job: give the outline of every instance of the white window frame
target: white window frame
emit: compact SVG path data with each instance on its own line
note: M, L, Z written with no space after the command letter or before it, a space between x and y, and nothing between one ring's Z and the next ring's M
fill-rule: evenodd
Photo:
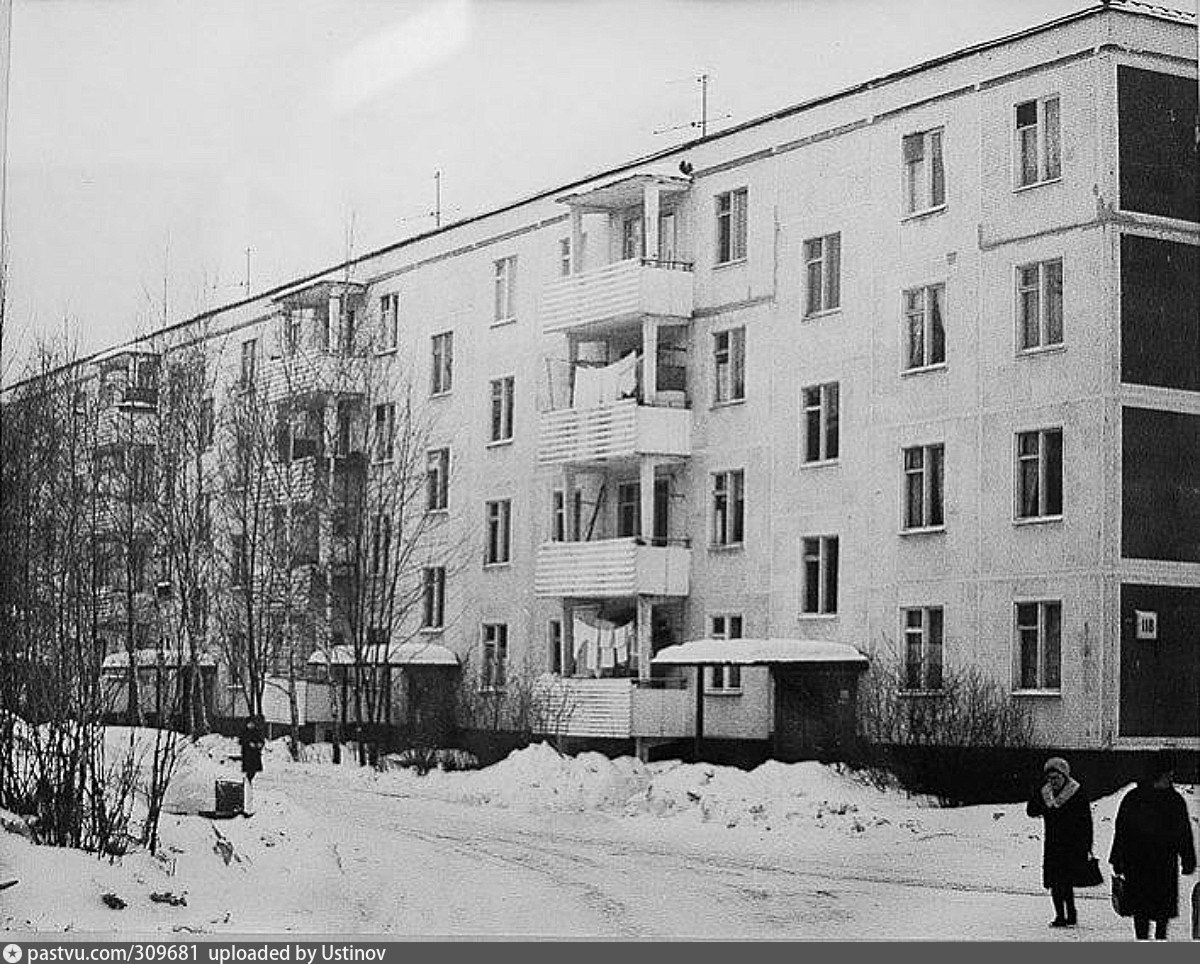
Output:
M1059 257L1017 265L1014 272L1016 315L1016 340L1018 354L1028 354L1064 348L1064 329L1065 291L1063 259ZM1031 331L1036 333L1036 340L1030 342Z
M742 694L742 666L735 664L719 664L705 667L705 690L707 694L736 696ZM709 638L728 640L743 638L744 619L742 613L715 613L709 615Z
M428 566L422 568L422 630L437 631L445 628L446 569L442 566Z
M729 469L710 473L711 505L710 548L725 549L743 546L745 541L745 469Z
M490 380L490 436L489 445L510 444L514 438L515 379L511 374Z
M444 446L427 450L426 471L426 512L448 512L449 474L451 451L449 447Z
M557 542L574 541L579 541L582 523L582 490L574 489L574 511L572 515L567 512L566 501L566 494L564 489L555 489L552 493L552 516L551 541Z
M1019 523L1057 521L1062 520L1065 503L1065 436L1061 425L1047 428L1018 431L1014 436L1014 522ZM1056 511L1050 511L1054 507L1050 504L1049 496L1052 467L1047 456L1047 436L1058 435L1059 475L1057 487L1060 503ZM1024 515L1026 466L1036 466L1037 512ZM1022 452L1022 439L1037 438L1036 451Z
M1062 691L1062 599L1042 599L1018 599L1014 604L1014 693L1040 693L1060 695ZM1036 678L1033 686L1026 685L1024 658L1027 641L1031 641L1036 650ZM1048 660L1051 644L1054 648L1052 665ZM1057 630L1057 639L1051 639L1052 630ZM1051 611L1056 613L1056 620L1049 619ZM1058 675L1053 679L1052 671Z
M902 189L904 216L908 218L944 210L946 206L947 179L945 169L945 140L943 126L906 134L902 139ZM911 145L920 145L920 157L916 157ZM939 185L941 194L938 198Z
M563 630L563 623L561 619L549 619L546 625L548 650L550 661L549 672L555 675L563 676L567 666L564 635Z
M508 565L511 561L511 511L512 505L511 498L485 501L485 540L484 567Z
M945 531L945 443L931 443L902 448L902 521L901 528L903 532ZM913 495L917 495L917 503L914 508Z
M946 368L946 292L944 283L907 288L902 294L903 334L904 355L902 361L902 371L906 374ZM915 347L919 347L919 357L914 358Z
M801 541L801 614L806 617L835 616L838 611L840 548L838 535L827 534L804 536ZM810 589L816 591L816 608L809 608ZM816 586L811 586L812 568L816 568Z
M380 299L380 343L377 353L382 354L396 351L398 347L399 305L399 292L390 292L382 295Z
M1059 94L1021 101L1015 105L1013 115L1015 121L1013 147L1014 191L1062 180L1061 109ZM1033 104L1035 115L1033 124L1021 122L1021 109ZM1032 177L1027 162L1029 153L1033 154Z
M558 273L560 277L568 277L572 274L571 238L569 236L560 239L558 243Z
M733 264L745 261L747 256L748 216L748 187L741 187L715 195L715 264L719 266Z
M745 326L714 332L713 338L714 386L714 405L725 405L744 401L746 396L745 389Z
M803 413L803 422L801 462L806 465L818 465L836 462L840 456L840 387L838 381L806 386L801 389L801 406ZM815 442L816 457L811 457Z
M507 679L508 640L508 623L487 623L481 625L480 641L481 645L480 689L483 692L502 692L506 689Z
M431 336L431 372L430 395L435 396L441 396L451 393L453 386L453 331L444 331Z
M516 321L517 256L513 254L496 260L494 264L494 307L493 324L498 325Z
M239 378L240 387L244 389L250 388L255 384L257 372L258 338L250 338L242 342L241 347Z
M902 692L911 694L930 693L940 693L944 691L945 612L943 606L918 606L901 608L901 636L904 642ZM913 685L911 674L913 663L911 658L914 648L918 655L917 664L918 685ZM936 652L936 660L931 657Z
M374 407L372 422L375 434L373 450L374 460L376 464L390 463L394 459L395 447L395 415L396 407L394 403L389 402L378 404Z
M804 277L804 318L813 317L841 309L842 274L841 269L841 232L833 232L822 236L804 239L802 250L805 264Z

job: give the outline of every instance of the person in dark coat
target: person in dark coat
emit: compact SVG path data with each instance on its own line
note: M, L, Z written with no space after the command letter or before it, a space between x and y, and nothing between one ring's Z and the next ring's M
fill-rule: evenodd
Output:
M248 718L240 738L241 758L241 766L244 776L244 793L243 812L248 816L254 812L252 790L253 779L262 769L262 752L264 744L264 726L261 716L254 715Z
M1168 750L1154 756L1144 777L1122 800L1117 814L1110 860L1114 873L1125 877L1125 902L1133 918L1135 935L1140 940L1148 939L1150 920L1155 924L1155 940L1166 940L1168 919L1178 916L1178 877L1180 868L1185 876L1196 870L1196 853L1185 800L1173 787L1175 759Z
M1078 923L1073 889L1077 878L1085 866L1093 844L1093 828L1090 804L1079 783L1071 777L1068 762L1060 757L1053 757L1045 762L1043 782L1034 792L1027 806L1028 816L1043 818L1045 823L1043 859L1043 886L1050 890L1055 912L1051 927L1069 927Z

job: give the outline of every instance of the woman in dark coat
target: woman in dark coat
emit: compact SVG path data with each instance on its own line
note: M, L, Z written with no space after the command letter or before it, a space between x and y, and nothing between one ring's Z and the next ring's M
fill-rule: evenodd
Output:
M1055 912L1050 927L1069 927L1078 923L1073 889L1077 878L1086 864L1093 842L1093 829L1090 805L1079 783L1071 778L1069 765L1063 758L1053 757L1044 764L1044 782L1035 791L1027 806L1028 816L1045 818L1043 865L1043 886L1050 890Z
M244 774L244 793L243 812L248 816L253 813L252 783L255 775L262 770L262 751L264 744L263 720L258 716L251 716L247 721L240 739L241 767Z
M1181 862L1183 875L1190 875L1196 869L1196 854L1185 800L1172 786L1175 764L1173 755L1167 752L1156 754L1144 778L1123 799L1118 810L1110 859L1114 873L1125 877L1125 905L1133 918L1135 934L1138 939L1148 939L1150 920L1155 922L1155 939L1166 940L1168 919L1178 916L1178 877Z

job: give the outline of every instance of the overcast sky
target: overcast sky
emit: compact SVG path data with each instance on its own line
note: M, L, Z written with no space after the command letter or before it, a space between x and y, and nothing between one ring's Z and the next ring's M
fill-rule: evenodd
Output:
M470 215L695 137L686 124L699 117L699 73L709 73L710 131L1088 6L1085 0L331 0L14 0L9 114L10 356L44 332L71 330L88 352L161 324L164 290L170 322L241 296L248 247L254 292L334 263L352 249L359 254L432 227L435 170L441 170L443 221ZM1194 12L1195 0L1170 0Z

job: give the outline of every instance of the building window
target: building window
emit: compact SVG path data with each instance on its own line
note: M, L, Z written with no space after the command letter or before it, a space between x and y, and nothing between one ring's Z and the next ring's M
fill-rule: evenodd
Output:
M452 388L453 364L453 332L445 332L432 337L431 394L436 395L450 392Z
M570 237L560 239L558 247L558 254L559 276L566 277L572 273L571 242Z
M395 436L395 403L386 403L374 406L375 460L379 462L389 462L394 458Z
M556 675L561 675L564 671L564 646L562 620L553 619L548 622L547 629L547 637L550 672Z
M904 173L904 214L914 214L937 209L945 205L945 175L943 153L943 130L937 129L906 135L902 142Z
M582 509L582 491L577 489L574 492L574 502L573 511L568 518L564 490L558 489L553 492L552 497L553 509L552 532L552 541L559 542L580 540Z
M944 523L943 497L944 493L944 445L934 444L903 449L905 497L904 526L907 530L942 527Z
M811 615L832 614L837 613L838 567L838 536L815 536L803 538L803 570L802 613Z
M490 381L491 413L491 442L511 441L513 437L514 391L514 376L507 376Z
M240 384L243 389L252 387L255 381L257 365L257 339L249 339L242 342L240 365Z
M486 530L485 565L507 564L510 560L511 548L511 500L487 501L485 508Z
M1058 179L1061 175L1060 135L1059 128L1059 98L1055 96L1039 100L1032 100L1018 104L1015 109L1016 131L1017 182L1020 187Z
M1017 433L1017 485L1016 514L1018 519L1060 518L1063 510L1063 485L1062 430L1057 428Z
M621 538L640 536L640 482L624 482L618 484L616 504L617 516L617 536Z
M398 346L399 300L398 291L382 295L380 302L380 338L379 351L383 352L395 350Z
M722 664L707 667L706 678L706 688L708 692L723 693L741 692L741 666L733 664ZM743 617L739 614L719 614L710 616L709 625L709 637L716 639L741 639L743 630Z
M314 318L314 312L310 309L294 309L285 313L283 323L283 352L286 357L294 357L300 350L303 343L303 335L304 321Z
M503 623L485 623L482 627L482 660L480 686L483 691L502 691L506 684L508 648L508 625Z
M1019 341L1021 350L1025 351L1061 345L1063 341L1063 267L1061 258L1017 267L1017 294Z
M1054 601L1016 603L1016 626L1018 641L1018 688L1022 690L1043 690L1056 691L1061 688L1061 602Z
M349 399L339 399L336 404L334 450L335 457L346 458L356 449L354 434L355 418L357 411L357 403Z
M716 212L717 242L716 264L725 264L746 259L747 221L747 189L741 189L720 194L716 198Z
M242 533L233 533L231 537L231 582L234 587L248 586L250 580L250 564L246 536Z
M514 320L516 316L516 293L517 259L515 255L495 261L495 269L494 282L494 323Z
M369 567L369 574L375 577L384 576L388 573L391 547L391 520L389 516L383 515L377 515L372 519Z
M834 233L822 237L807 239L804 243L805 272L806 286L805 315L809 316L840 307L840 233Z
M643 220L640 214L630 214L621 219L621 259L626 260L643 257L644 243Z
M904 681L905 689L916 692L941 690L943 685L943 630L944 616L942 607L920 607L903 609L903 620L905 671Z
M744 542L744 470L731 470L712 474L712 545L720 547L739 545Z
M201 451L206 451L212 447L215 434L215 411L214 400L210 395L202 399L200 403L199 422L199 443Z
M715 377L714 400L717 404L743 400L745 396L745 328L740 328L714 333L714 359Z
M445 567L425 567L422 571L422 627L426 629L440 629L444 627L446 572Z
M905 370L910 371L945 364L945 331L944 324L945 292L944 285L932 285L904 291L905 334L906 340Z
M839 383L822 384L803 388L804 422L804 462L811 463L835 460L839 454Z
M428 451L426 473L427 511L445 511L448 507L450 448L439 448Z

